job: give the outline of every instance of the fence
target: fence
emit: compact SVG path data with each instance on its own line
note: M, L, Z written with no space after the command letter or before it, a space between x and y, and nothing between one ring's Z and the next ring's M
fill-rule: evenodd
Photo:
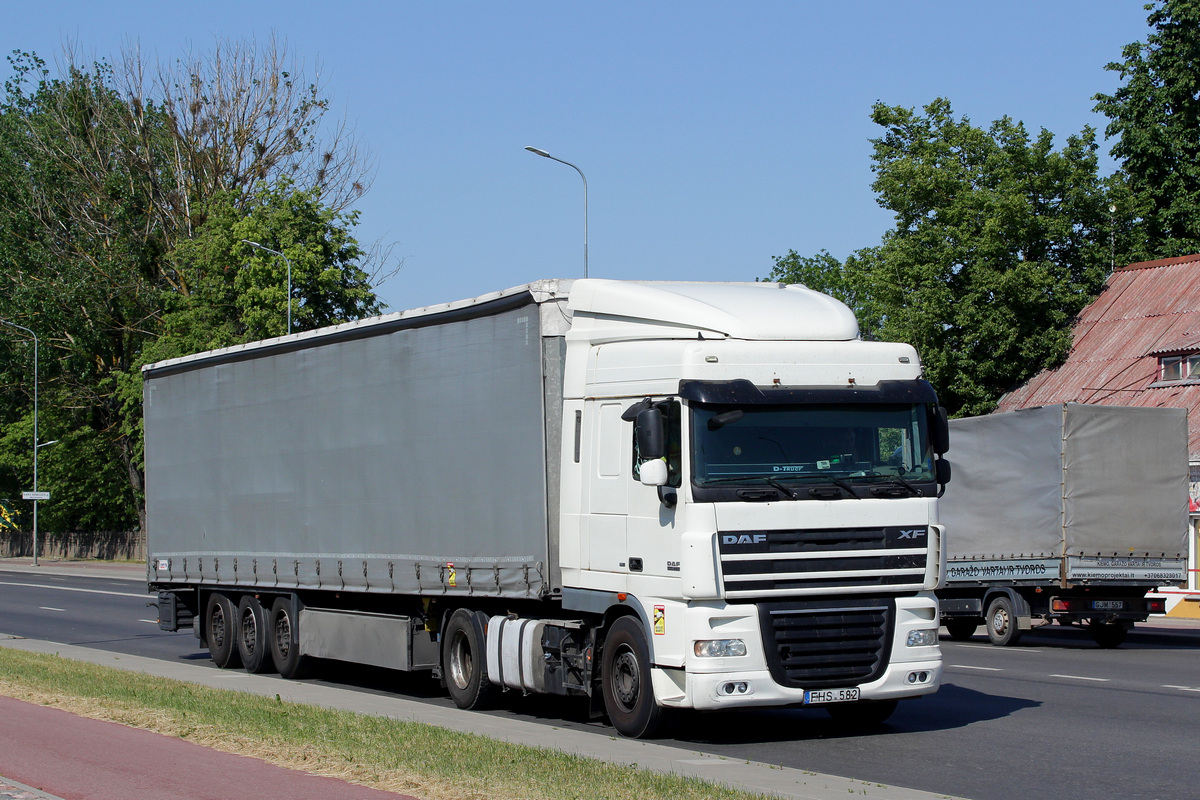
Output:
M97 559L145 561L147 552L145 536L139 531L126 532L80 532L64 534L39 534L39 558ZM33 557L32 531L2 531L0 535L0 557Z

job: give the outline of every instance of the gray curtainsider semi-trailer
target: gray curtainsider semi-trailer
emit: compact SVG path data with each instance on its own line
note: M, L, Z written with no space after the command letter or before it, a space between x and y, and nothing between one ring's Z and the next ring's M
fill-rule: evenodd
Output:
M193 626L219 666L300 675L311 657L436 672L460 707L475 708L501 688L591 697L624 736L649 736L669 709L812 704L867 723L887 717L899 699L935 691L941 676L934 589L943 573L935 497L945 480L945 420L911 346L862 341L848 308L799 286L550 280L486 296L148 365L144 373L149 573L164 630Z

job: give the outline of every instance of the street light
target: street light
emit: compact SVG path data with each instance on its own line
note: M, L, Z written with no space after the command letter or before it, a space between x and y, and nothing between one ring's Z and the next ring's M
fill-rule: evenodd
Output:
M580 175L583 181L584 193L584 256L585 264L584 277L588 278L588 207L587 182L583 172L579 167L572 163L556 157L543 150L530 146L526 146L525 149L537 155L562 163L575 169Z
M0 319L1 323L29 334L34 343L34 416L33 441L33 566L39 566L38 549L38 450L46 444L51 444L58 440L39 445L38 438L39 433L38 422L39 411L38 376L38 336L30 329L9 321Z
M240 240L241 242L282 257L287 265L287 334L291 334L292 324L291 308L292 296L291 265L289 259L281 252L267 247L259 243L248 240Z

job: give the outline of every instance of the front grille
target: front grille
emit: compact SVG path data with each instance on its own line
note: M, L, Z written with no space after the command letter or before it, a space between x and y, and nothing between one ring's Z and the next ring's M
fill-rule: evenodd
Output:
M929 529L923 526L897 527L876 528L789 530L726 532L718 533L724 593L727 599L752 599L826 593L831 589L870 591L920 591L923 586L929 550Z
M784 686L805 689L855 685L875 680L886 667L889 658L895 614L895 601L886 597L859 597L794 603L764 603L759 605L760 624L769 668L775 681Z

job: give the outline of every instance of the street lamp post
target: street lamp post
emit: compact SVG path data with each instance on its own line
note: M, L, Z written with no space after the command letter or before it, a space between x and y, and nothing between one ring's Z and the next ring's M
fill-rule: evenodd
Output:
M292 294L292 272L290 260L281 252L267 247L259 243L248 240L240 240L244 243L273 254L283 258L287 266L287 327L286 332L290 335L292 328L292 316L291 312Z
M543 150L528 145L525 149L537 155L562 163L575 169L580 175L583 181L584 193L584 258L585 264L584 277L588 278L588 200L587 183L585 175L579 167L572 163L556 157Z
M0 320L1 323L29 334L34 343L34 415L33 438L33 492L35 496L33 500L33 566L39 566L38 553L38 500L36 496L38 489L38 452L41 446L38 441L39 432L38 423L39 410L38 375L39 363L38 350L39 346L38 337L31 329L6 320Z

